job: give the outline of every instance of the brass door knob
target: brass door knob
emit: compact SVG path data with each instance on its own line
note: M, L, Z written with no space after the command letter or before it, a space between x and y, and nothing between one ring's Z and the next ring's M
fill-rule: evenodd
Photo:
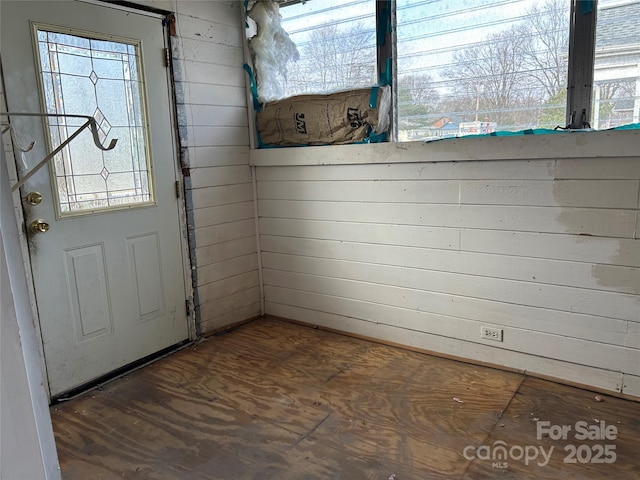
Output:
M48 231L50 227L49 224L42 219L38 219L31 222L30 227L31 232L36 233L43 233Z
M28 193L26 197L27 202L32 205L39 205L41 202L43 197L41 193L34 191L29 193Z

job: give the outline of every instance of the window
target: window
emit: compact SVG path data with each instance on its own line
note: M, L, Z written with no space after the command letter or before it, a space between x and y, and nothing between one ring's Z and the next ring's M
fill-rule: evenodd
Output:
M320 2L309 1L303 4L299 3L281 9L282 21L281 25L297 46L300 59L289 64L285 87L285 96L311 93L316 94L371 86L377 83L376 64L376 25L375 2L368 0L345 1L341 0L324 1Z
M480 0L472 2L447 1L431 2L399 0L397 4L397 34L398 66L397 71L398 127L401 140L425 139L506 130L514 131L539 127L551 128L565 124L564 114L569 34L569 10L567 0L548 0L540 2L525 0Z
M600 0L598 8L595 44L595 57L593 90L592 127L597 129L617 127L621 125L640 122L640 1L611 1Z
M122 208L153 203L149 174L150 169L139 44L88 37L83 35L57 31L50 27L36 26L41 84L46 109L49 114L69 114L93 116L98 124L100 141L106 145L114 138L119 141L113 150L103 151L96 149L90 132L85 130L54 158L54 184L58 199L57 210L61 216L111 208ZM50 117L48 124L49 139L52 149L56 148L83 124L85 120L61 117Z
M375 55L377 34L384 22L375 19L387 6L395 20L393 51L395 67L395 124L398 140L418 140L503 131L570 126L574 128L608 128L640 121L640 0L473 0L382 0L330 1L308 0L304 4L293 1L284 2L280 10L283 26L297 46L302 59L288 64L285 94L315 93L374 84L377 80Z

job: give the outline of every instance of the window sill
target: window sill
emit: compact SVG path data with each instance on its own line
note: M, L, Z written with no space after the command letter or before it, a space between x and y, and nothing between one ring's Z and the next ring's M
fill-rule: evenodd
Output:
M412 163L475 161L506 160L544 160L562 158L591 158L640 157L640 131L636 130L573 132L549 135L530 135L507 137L476 137L452 139L428 143L418 142L388 142L388 143L258 149L250 151L250 164L255 166L334 165Z

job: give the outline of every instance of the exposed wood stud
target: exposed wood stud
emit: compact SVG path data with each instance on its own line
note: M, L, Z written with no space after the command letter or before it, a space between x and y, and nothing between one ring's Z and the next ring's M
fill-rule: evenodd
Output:
M166 19L169 29L169 35L172 36L177 36L176 23L176 19L175 14L171 14L166 17Z

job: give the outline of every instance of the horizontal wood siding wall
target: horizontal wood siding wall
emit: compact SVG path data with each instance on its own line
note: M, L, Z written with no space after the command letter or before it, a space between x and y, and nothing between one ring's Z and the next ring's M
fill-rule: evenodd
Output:
M240 15L241 2L229 1L178 1L169 6L177 15L178 36L172 41L182 161L188 175L185 179L192 267L194 271L195 302L199 331L203 333L260 315L260 300L253 195L249 162L249 140Z
M640 157L604 159L563 159L502 161L258 167L258 203L267 313L453 355L514 367L640 396L640 238L639 223ZM499 327L504 331L503 343L480 338L481 326Z

